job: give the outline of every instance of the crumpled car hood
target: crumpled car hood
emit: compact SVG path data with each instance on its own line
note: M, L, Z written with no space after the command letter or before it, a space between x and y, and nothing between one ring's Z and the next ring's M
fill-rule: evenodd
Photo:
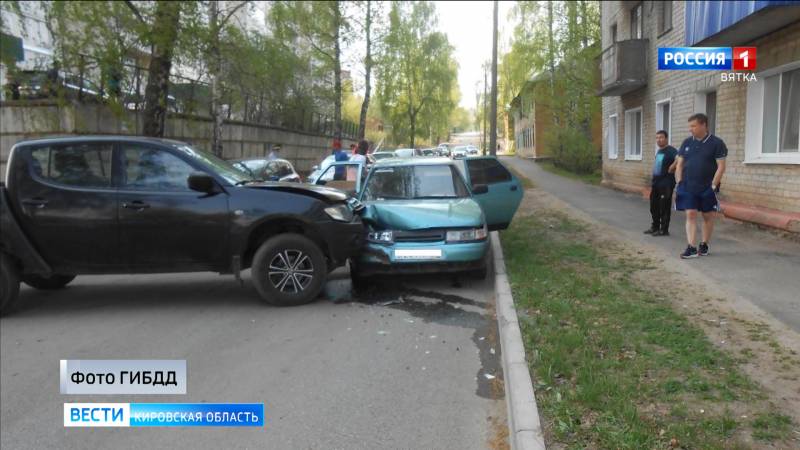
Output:
M261 182L257 183L251 183L246 185L247 188L264 189L288 192L315 197L321 200L334 203L346 201L348 197L346 193L340 190L323 186L302 183L284 182Z
M434 228L480 227L484 221L482 211L479 205L470 198L454 199L397 200L374 201L365 203L366 208L362 216L363 220L377 229L402 230L412 230Z

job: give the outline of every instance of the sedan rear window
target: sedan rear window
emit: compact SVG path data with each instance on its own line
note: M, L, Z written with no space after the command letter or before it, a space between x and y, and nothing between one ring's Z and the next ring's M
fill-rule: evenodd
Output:
M453 198L469 197L469 194L460 175L449 165L421 165L417 166L405 166L378 168L373 171L368 180L364 192L363 200L368 201L398 199Z

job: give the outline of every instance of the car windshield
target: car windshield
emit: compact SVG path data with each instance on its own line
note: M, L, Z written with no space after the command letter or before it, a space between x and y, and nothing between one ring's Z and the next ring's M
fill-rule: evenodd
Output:
M364 191L363 200L368 201L398 199L408 200L412 199L441 198L461 198L470 196L462 179L451 165L442 165L426 165L375 168L368 180Z
M214 155L201 150L196 149L187 145L180 145L175 148L183 152L187 155L200 161L210 168L228 182L234 184L250 181L250 177L242 171L235 168L228 162L221 159Z

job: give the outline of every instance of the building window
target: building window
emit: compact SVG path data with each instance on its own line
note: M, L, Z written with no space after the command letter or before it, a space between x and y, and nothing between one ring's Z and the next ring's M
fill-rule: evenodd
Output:
M764 79L764 103L762 149L762 153L797 153L800 149L799 135L800 123L800 69L796 69L770 76Z
M608 159L618 159L618 117L615 113L614 115L609 116L608 120L607 135L607 143Z
M715 132L716 118L717 96L716 90L706 93L705 100L705 113L708 118L708 129L709 133L714 134Z
M656 131L665 130L668 134L668 140L672 138L671 127L671 103L670 99L667 99L656 102L656 120L655 127Z
M642 108L640 107L634 109L625 111L625 160L642 160Z
M617 25L616 23L611 26L611 33L610 31L611 37L611 44L613 44L617 42Z
M658 11L658 34L661 35L666 32L672 29L672 1L662 1L657 3Z
M758 76L758 81L748 83L745 129L745 163L756 163L800 164L800 62L794 62L787 65L766 71Z
M642 39L643 35L642 24L642 4L640 3L630 11L630 23L631 39Z

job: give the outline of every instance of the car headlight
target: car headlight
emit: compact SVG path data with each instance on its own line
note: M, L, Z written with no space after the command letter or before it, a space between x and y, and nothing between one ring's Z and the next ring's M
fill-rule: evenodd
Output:
M369 232L366 239L370 242L382 244L393 244L393 232L390 230L386 230L382 231Z
M341 204L339 205L331 206L324 209L325 213L332 219L336 221L343 222L351 222L353 219L353 212L347 205Z
M456 242L475 241L487 239L488 231L485 225L481 228L447 231L446 236L446 242Z

